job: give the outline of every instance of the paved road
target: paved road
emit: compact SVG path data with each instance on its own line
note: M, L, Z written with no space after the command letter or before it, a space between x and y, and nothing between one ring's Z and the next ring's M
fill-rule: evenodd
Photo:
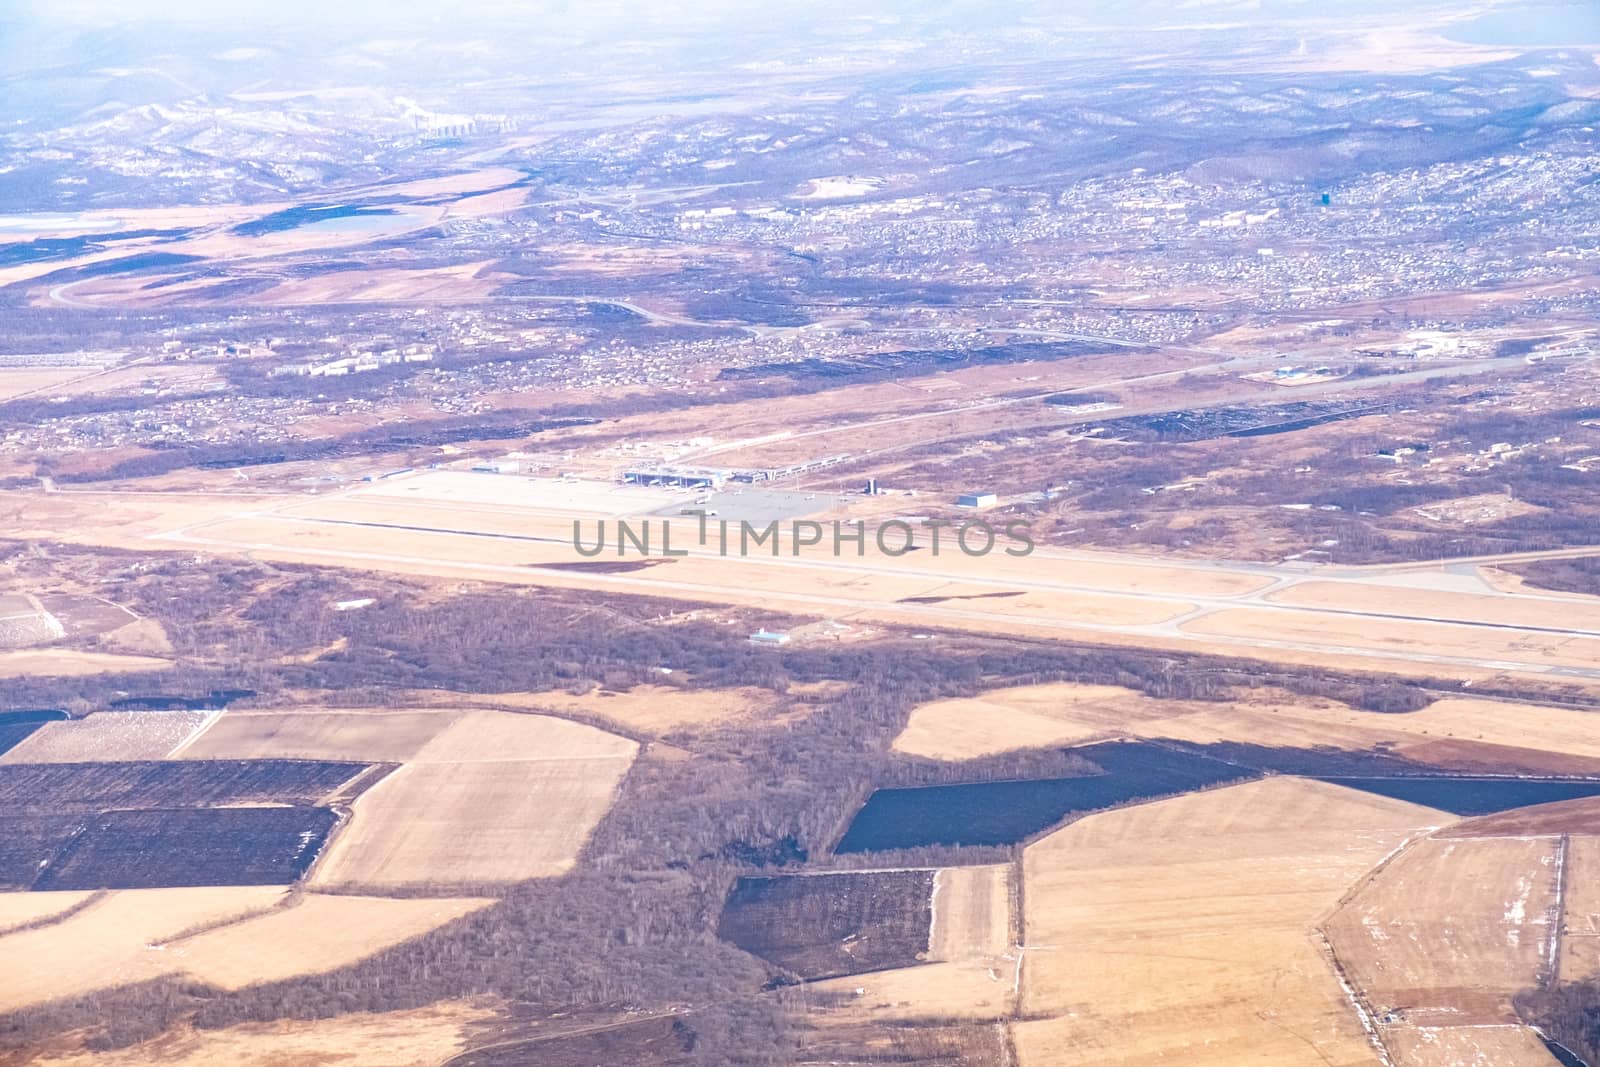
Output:
M202 523L155 536L158 540L273 556L311 556L372 567L475 574L491 579L545 582L720 602L752 603L834 617L856 615L991 634L1044 629L1068 636L1115 635L1163 644L1191 644L1259 653L1264 650L1343 655L1436 667L1527 671L1551 675L1600 680L1600 665L1556 664L1541 655L1549 637L1600 638L1600 628L1527 625L1490 617L1464 618L1424 612L1277 603L1269 597L1310 581L1380 590L1386 586L1384 569L1286 570L1263 564L1215 562L1190 567L1186 562L1088 553L1051 553L1040 560L1059 559L1270 578L1240 593L1197 595L1000 574L968 573L913 563L879 564L864 560L753 557L727 560L728 580L718 582L673 580L671 567L632 573L578 572L529 564L506 564L405 553L293 546L287 539L247 542L207 536ZM1345 644L1332 634L1325 642L1193 633L1185 625L1217 611L1245 609L1264 615L1322 616L1349 634L1371 620L1424 625L1503 638L1492 656L1449 655L1414 647ZM981 589L999 587L1068 598L1079 596L1181 606L1176 615L1155 623L1125 624L969 607L952 598L936 603L907 602L887 593L871 594L869 578L925 581L935 588L969 583ZM431 538L474 539L569 545L561 536L464 531L456 527L319 518L269 512L241 512L237 517L261 523L374 529L417 536L420 550ZM798 580L791 591L762 591L739 579L742 566L859 576L862 594L807 592L808 582ZM1480 594L1486 602L1595 605L1594 599L1553 594L1505 593L1484 585ZM1416 594L1415 586L1398 586L1397 592ZM709 550L692 555L719 558ZM947 598L961 595L944 588Z

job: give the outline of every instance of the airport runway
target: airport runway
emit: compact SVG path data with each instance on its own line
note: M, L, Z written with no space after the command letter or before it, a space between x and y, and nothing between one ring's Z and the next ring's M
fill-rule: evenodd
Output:
M1022 633L1272 658L1336 656L1452 673L1513 671L1600 681L1600 598L1495 589L1476 569L1496 559L1366 567L1161 559L1135 555L1043 549L1025 560L971 559L949 550L936 561L926 551L899 558L729 556L690 545L688 557L636 572L573 569L572 513L405 503L410 519L363 518L297 513L307 502L295 500L269 510L247 509L155 534L153 540L271 558L316 560L358 567L614 591L705 602L750 605L799 614L992 634ZM1083 610L1086 603L1124 610L1135 622ZM489 517L516 518L517 532L495 528ZM316 508L338 508L339 498L318 498ZM1598 549L1563 551L1560 555L1600 554ZM1548 552L1507 558L1549 558Z

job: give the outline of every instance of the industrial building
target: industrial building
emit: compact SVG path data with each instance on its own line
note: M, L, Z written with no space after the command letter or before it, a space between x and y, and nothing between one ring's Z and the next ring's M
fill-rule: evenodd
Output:
M958 495L956 503L958 507L971 508L985 508L995 506L998 502L998 495L992 492L978 492Z
M689 488L720 488L730 477L731 472L723 469L679 467L658 467L629 470L623 473L624 480L630 484L649 486L673 486Z
M732 481L751 483L774 481L827 468L843 462L851 458L851 454L845 453L806 461L779 468L761 468L736 470L728 472Z

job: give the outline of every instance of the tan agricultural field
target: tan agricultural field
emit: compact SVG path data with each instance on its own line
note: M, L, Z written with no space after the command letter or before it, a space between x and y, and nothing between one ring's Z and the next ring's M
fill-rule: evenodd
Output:
M1416 712L1366 712L1332 701L1292 698L1281 701L1214 702L1182 702L1182 713L1137 726L1140 736L1167 737L1205 744L1212 741L1258 741L1277 745L1364 747L1384 743L1410 758L1423 758L1429 745L1447 741L1469 741L1521 750L1530 761L1553 752L1558 757L1582 757L1600 761L1600 717L1592 711L1449 696Z
M1123 687L1072 683L1055 683L993 690L976 697L941 700L917 706L893 748L905 754L943 760L974 759L1019 749L1072 744L1139 731L1142 719L1175 712L1178 702L1158 701Z
M495 884L559 874L571 867L594 825L608 810L617 787L637 753L637 743L588 726L546 716L490 711L465 711L419 749L413 759L356 800L350 823L331 843L312 873L317 885Z
M491 1007L451 1001L413 1010L382 1013L349 1013L330 1019L246 1024L220 1029L197 1030L181 1026L147 1042L118 1050L44 1052L33 1061L48 1067L213 1067L216 1063L238 1067L322 1067L335 1062L366 1067L434 1067L468 1048L477 1029L499 1017Z
M350 820L338 830L311 873L315 885L397 887L425 884L497 884L557 874L571 867L594 825L608 810L617 787L638 752L638 743L587 725L547 715L499 710L441 707L430 709L235 710L224 713L180 755L194 759L294 758L374 760L404 764L355 800Z
M93 895L91 891L24 892L0 892L0 934L21 926L59 915L79 905Z
M870 1020L907 1020L938 1018L970 1020L1001 1020L1013 1014L1016 996L1015 952L1011 948L1011 919L1010 866L995 865L941 869L935 874L928 963L813 982L810 988L845 996L844 1006L818 1020L835 1026Z
M428 741L460 714L452 710L354 710L322 709L299 711L275 711L232 709L223 713L179 754L186 759L304 759L403 762L415 756Z
M1567 839L1565 860L1562 929L1559 974L1562 981L1575 981L1600 974L1600 836L1574 836Z
M1172 704L1176 712L1164 718L1134 722L1128 732L1137 736L1189 741L1200 744L1231 741L1297 747L1328 746L1345 749L1366 749L1381 745L1404 758L1446 766L1502 772L1519 769L1531 772L1592 773L1600 769L1600 738L1596 713L1577 709L1449 697L1413 713L1377 713L1358 710L1337 702L1282 694L1280 699L1252 697L1243 702L1169 702L1138 696L1144 707Z
M212 985L230 989L335 969L422 934L494 902L488 899L395 899L291 893L282 886L142 889L94 894L80 891L0 894L0 931L54 916L66 916L51 923L0 937L0 956L29 963L11 976L0 975L0 1009L4 1010L170 974L186 974Z
M847 1000L828 1021L841 1025L860 1022L864 1019L901 1021L934 1019L997 1020L1009 1016L1013 1002L1012 976L1008 965L987 971L973 966L953 963L934 962L912 967L892 969L808 983L807 988L821 994L841 995Z
M521 694L496 694L493 699L498 703L514 703L532 710L545 709L600 718L627 729L656 734L716 727L728 723L752 718L770 712L779 701L772 691L749 687L708 690L687 689L658 685L642 685L623 691L596 688L580 696L559 690Z
M0 652L0 678L39 676L71 677L116 672L142 672L162 670L173 666L172 661L154 657L82 651L69 649L47 648L43 649Z
M1552 706L1454 697L1442 699L1419 711L1378 717L1382 727L1416 737L1451 738L1600 759L1600 713ZM1361 712L1349 711L1347 717L1363 716Z
M40 727L15 747L0 755L0 763L60 763L163 759L188 738L207 720L207 713L198 711L140 711L136 712L98 712L81 719L50 722Z
M1084 817L1028 847L1025 853L1025 946L1021 1021L1013 1029L1022 1067L1127 1067L1168 1061L1192 1067L1235 1067L1243 1063L1380 1064L1319 940L1315 927L1347 890L1405 841L1453 818L1437 811L1309 780L1272 778Z
M408 705L450 708L468 699L486 708L522 710L535 713L545 711L603 721L632 733L663 734L716 728L728 723L758 719L779 720L806 713L812 705L838 697L849 686L836 680L810 683L790 682L783 695L754 686L706 689L644 683L621 691L598 686L580 695L565 690L480 694L471 696L427 690L400 691L394 697Z
M170 654L173 650L171 642L162 624L157 619L145 617L139 619L100 635L100 646L115 652L161 656Z
M614 756L631 757L637 746L633 741L578 723L548 715L440 705L435 708L318 708L299 710L236 709L225 712L180 752L184 759L270 759L364 760L382 762L442 762L517 761Z
M422 747L412 762L422 764L620 759L623 771L637 752L637 743L584 724L550 716L486 710L465 711Z
M168 943L162 949L175 967L210 984L229 989L333 970L425 933L494 902L485 898L427 898L399 899L307 893L266 914Z
M1569 834L1586 835L1600 833L1600 797L1585 797L1570 800L1547 803L1464 820L1436 835L1441 838L1506 837L1551 837Z
M955 962L978 962L992 967L1011 950L1011 867L1003 865L940 869L935 876L929 955L932 960Z
M29 967L0 967L0 1010L10 1010L173 973L181 969L170 955L151 946L201 924L254 913L284 897L284 886L139 889L116 891L59 923L0 937L0 960L28 960Z
M1512 768L1559 773L1600 771L1600 712L1472 698L1446 698L1413 713L1373 713L1330 700L1272 691L1254 692L1226 701L1167 700L1116 686L1055 683L993 690L975 697L936 701L915 708L894 749L907 754L945 760L972 759L1025 748L1075 744L1116 737L1181 740L1199 744L1232 742L1306 748L1323 746L1359 750L1383 746L1405 758L1452 767L1470 767L1492 759L1497 770Z
M1395 1067L1549 1067L1556 1062L1536 1033L1528 1027L1510 1024L1467 1028L1385 1028L1383 1040L1393 1059Z
M407 764L356 799L351 823L332 842L312 873L312 883L319 886L351 885L391 888L422 885L471 885L498 884L559 875L571 869L590 832L611 805L616 788L632 761L629 757L608 756L594 759L576 758L489 762Z
M1536 985L1551 966L1557 934L1556 910L1561 838L1429 838L1411 844L1358 889L1325 924L1326 934L1347 976L1376 1014L1398 1013L1403 1026L1459 1026L1517 1022L1509 997Z

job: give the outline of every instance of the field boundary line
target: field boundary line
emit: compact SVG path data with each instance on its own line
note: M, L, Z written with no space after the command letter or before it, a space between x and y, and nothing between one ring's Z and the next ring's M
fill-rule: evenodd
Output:
M507 1039L472 1048L450 1055L447 1059L440 1061L437 1067L450 1067L459 1061L468 1062L470 1057L498 1049L529 1046L618 1029L655 1018L680 1018L693 1015L690 1009L676 1009L655 1013L645 1013L633 1018L626 1018L608 1023L579 1028L564 1032L533 1037Z
M1345 970L1331 941L1320 927L1313 931L1312 938L1340 986L1346 1000L1351 1007L1370 1044L1385 1067L1395 1067L1395 1061L1383 1037L1372 1008Z
M1014 1032L1011 1020L1000 1020L995 1022L1002 1060L1003 1067L1014 1067L1018 1062L1018 1056L1015 1046Z
M1434 834L1447 827L1437 826L1419 828L1406 837L1354 883L1338 899L1314 924L1319 932L1336 916L1342 911L1405 851L1424 840L1432 838Z
M1381 874L1403 854L1423 841L1453 842L1490 839L1453 838L1439 835L1445 828L1437 827L1406 838L1347 890L1315 926L1313 936L1375 1049L1388 1067L1394 1067L1395 1061L1383 1038L1381 1025L1365 993L1349 975L1326 929L1332 920L1352 904L1357 897L1371 886ZM1559 966L1560 925L1565 914L1561 888L1564 884L1566 835L1505 835L1495 839L1504 840L1535 841L1555 840L1556 869L1554 873L1557 888L1552 908L1554 915L1543 976L1539 981L1540 988L1547 988ZM1412 1027L1416 1029L1522 1028L1521 1024L1492 1023L1442 1027Z
M503 758L445 759L411 759L403 762L407 765L433 766L446 765L468 765L530 763L550 763L615 760L624 759L633 762L637 754L571 755L531 756Z
M261 907L219 917L211 921L197 924L152 944L165 948L230 927L247 923L298 907L304 900L306 892L298 886L285 886L285 894L278 899Z
M336 809L342 806L351 805L363 794L377 785L406 764L391 762L377 762L368 765L319 799L320 804Z
M109 899L114 891L109 889L100 889L92 892L82 900L59 912L14 924L0 929L0 937L5 937L30 932L55 926L77 916Z
M1364 994L1349 976L1326 930L1327 925L1401 855L1420 841L1427 840L1442 827L1426 827L1414 831L1404 838L1349 888L1338 899L1314 924L1311 936L1339 985L1374 1050L1385 1067L1395 1067L1395 1061L1383 1037L1375 1015Z
M171 760L176 759L215 724L228 709L218 708L209 712L204 720L186 737L170 750L163 759Z
M935 866L892 866L886 867L819 869L792 871L762 877L820 877L865 874L912 872L940 872L951 868Z
M308 888L317 888L322 877L321 869L331 862L329 856L338 850L350 824L356 815L355 808L358 801L382 784L396 779L409 768L410 764L400 764L384 775L376 782L346 804L332 808L338 819L325 836L316 854L300 875L298 884Z
M1565 836L1556 833L1504 834L1486 834L1452 833L1456 826L1442 828L1431 836L1440 841L1470 842L1475 841L1539 841L1553 839ZM1565 803L1564 800L1551 803Z
M1022 982L1022 960L1026 938L1025 885L1025 848L1018 846L1013 848L1013 858L1007 867L1007 888L1011 947L1018 957L1012 993L1012 1019L1021 1018L1023 1005ZM1014 1036L1008 1026L1008 1047L1013 1044Z
M1539 984L1541 988L1552 989L1559 983L1566 918L1566 895L1569 873L1570 834L1562 834L1559 839L1555 853L1555 895L1551 906L1549 944L1545 964L1545 973Z

